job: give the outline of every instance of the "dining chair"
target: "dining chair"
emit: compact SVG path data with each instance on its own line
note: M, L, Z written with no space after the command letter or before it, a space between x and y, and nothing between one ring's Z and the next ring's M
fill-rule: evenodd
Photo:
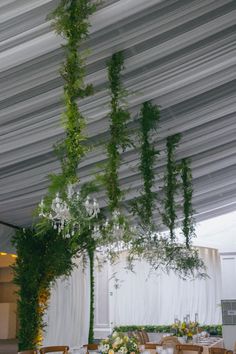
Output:
M23 350L25 351L18 352L18 354L37 354L37 350Z
M135 334L134 332L136 339L137 337L138 343L138 344L143 345L145 344L144 341L143 337L141 333L141 331L135 331Z
M143 339L143 343L146 344L148 341L149 343L149 337L146 331L145 330L141 330L140 332Z
M133 331L129 331L128 330L127 335L129 338L134 336L134 332Z
M59 352L63 354L68 354L69 347L67 346L49 346L47 347L42 347L40 350L40 354L51 353L55 353Z
M226 348L211 347L209 349L209 354L231 354L231 353L233 354L233 351L225 349Z
M162 347L162 345L158 343L145 343L145 349L156 350L156 347Z
M166 336L164 337L163 337L160 343L164 348L167 347L173 348L174 352L174 354L178 353L177 352L176 347L180 343L177 338L178 337L172 336Z
M184 354L184 352L196 352L197 354L201 354L203 351L203 346L187 344L177 344L176 346L177 354Z
M98 350L98 344L94 343L90 343L90 344L83 345L83 346L86 350L86 354L89 354L89 352L96 351Z

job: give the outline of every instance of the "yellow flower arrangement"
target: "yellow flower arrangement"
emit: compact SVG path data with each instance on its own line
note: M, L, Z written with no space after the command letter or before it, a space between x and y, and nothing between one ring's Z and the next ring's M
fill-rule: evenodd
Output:
M190 321L189 323L183 322L181 324L180 320L179 322L175 323L171 326L175 335L179 337L186 336L189 338L192 338L193 336L193 335L197 334L197 329L199 325L198 322L196 322Z

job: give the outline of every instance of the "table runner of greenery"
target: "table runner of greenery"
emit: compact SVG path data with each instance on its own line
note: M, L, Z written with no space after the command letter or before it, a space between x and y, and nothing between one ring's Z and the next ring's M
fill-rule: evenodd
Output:
M172 325L129 325L127 326L120 326L114 327L113 331L122 332L134 331L141 330L145 330L146 332L153 333L171 333L173 330ZM213 325L200 325L200 328L205 331L206 331L211 335L216 335L221 336L222 334L222 325L217 324L217 325L211 324Z

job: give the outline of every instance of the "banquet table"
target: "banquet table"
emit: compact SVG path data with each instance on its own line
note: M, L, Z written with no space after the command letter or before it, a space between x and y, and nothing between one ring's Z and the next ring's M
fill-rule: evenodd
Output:
M224 343L223 338L215 337L207 337L209 338L204 338L200 339L197 343L191 343L191 344L203 346L203 353L201 354L209 354L209 348L214 347L222 348L224 347ZM144 351L149 352L151 353L149 354L156 354L156 350L151 349L147 349ZM184 354L191 354L194 352L190 351L186 351L188 350L184 351ZM154 344L154 342L149 342L151 345L151 343ZM159 345L161 344L157 343L155 344ZM181 342L180 344L182 344Z
M194 344L203 346L203 353L201 354L209 354L209 348L214 347L224 348L224 343L222 338L216 337L207 337L209 338L204 338L198 341L198 343L194 343ZM70 353L75 354L80 354L83 352L80 345L80 347L77 347L71 348ZM156 350L154 349L147 349L145 350L146 354L148 352L151 354L156 354ZM98 354L98 351L94 350L89 350L88 352L91 354ZM184 354L192 354L193 352L184 351ZM160 345L159 343L150 342L148 343L153 344Z
M197 344L203 346L203 354L209 354L209 348L214 347L222 348L224 347L224 343L223 338L209 337L208 338L200 339ZM186 354L188 354L187 351Z

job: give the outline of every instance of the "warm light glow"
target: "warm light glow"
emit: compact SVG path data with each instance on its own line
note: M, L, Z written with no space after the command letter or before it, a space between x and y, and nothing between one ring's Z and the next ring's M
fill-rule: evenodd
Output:
M13 258L17 258L17 255L15 254L9 254L6 252L0 252L0 256L7 256L7 255L12 257Z

